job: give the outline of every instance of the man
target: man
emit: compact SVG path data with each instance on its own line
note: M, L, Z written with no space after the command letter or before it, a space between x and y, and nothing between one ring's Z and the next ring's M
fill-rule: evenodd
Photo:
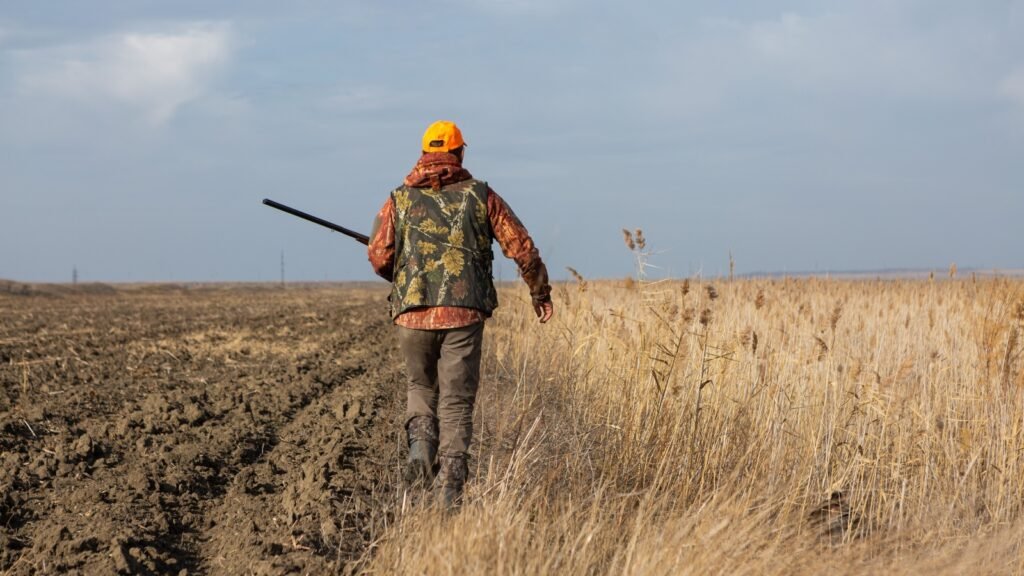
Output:
M401 186L394 190L377 215L368 244L368 257L377 274L393 283L389 304L408 372L406 428L409 448L404 480L411 485L438 486L447 509L459 504L468 471L467 454L472 435L472 415L479 381L483 324L498 304L492 277L492 241L496 239L505 256L514 260L531 293L534 309L542 324L553 315L547 271L530 236L508 205L484 181L476 180L462 165L466 147L460 130L453 122L439 121L428 127L422 139L422 155Z

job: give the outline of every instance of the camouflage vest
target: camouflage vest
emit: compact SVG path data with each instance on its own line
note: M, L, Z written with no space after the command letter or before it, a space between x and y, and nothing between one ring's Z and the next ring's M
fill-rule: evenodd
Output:
M484 182L471 179L445 186L438 190L402 186L392 192L396 215L395 246L396 252L392 294L390 298L392 318L412 308L440 306L466 307L480 310L489 316L498 304L492 277L492 237L487 210L488 185Z

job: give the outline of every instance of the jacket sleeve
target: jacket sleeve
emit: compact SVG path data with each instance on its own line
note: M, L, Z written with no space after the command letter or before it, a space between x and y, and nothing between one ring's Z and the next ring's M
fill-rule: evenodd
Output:
M368 258L376 274L390 283L393 279L393 271L395 255L395 239L394 204L392 199L389 195L388 199L375 217L368 245Z
M549 302L551 289L546 268L534 243L527 230L504 200L493 190L489 188L487 200L488 213L492 232L506 258L514 260L518 267L521 276L529 288L533 301L538 304Z

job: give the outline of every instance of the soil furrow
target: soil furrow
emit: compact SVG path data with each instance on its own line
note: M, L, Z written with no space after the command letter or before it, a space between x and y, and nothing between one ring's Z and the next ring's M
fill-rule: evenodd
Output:
M348 517L369 526L368 516L359 518L359 504L379 477L368 454L388 444L374 426L394 392L390 334L378 292L307 291L303 292L210 291L156 296L132 293L59 299L18 298L16 303L0 299L0 310L13 320L5 330L17 336L0 344L8 365L0 369L0 440L4 469L0 476L0 569L13 573L199 573L248 572L265 565L275 574L283 556L291 566L339 566L362 548L352 545L334 545L330 524L337 519L338 533L354 528ZM279 532L262 529L260 541L225 537L246 527L239 509L260 520L271 510L282 520Z
M207 515L211 525L202 554L211 573L279 574L288 572L321 573L338 571L359 556L372 537L372 515L385 513L378 496L392 491L381 479L386 477L385 462L393 462L395 443L389 441L397 386L400 379L393 363L381 365L378 351L369 349L354 359L363 369L315 400L279 431L276 447L235 476L220 507ZM390 348L390 331L380 330L375 339ZM250 559L246 564L228 559L238 555Z

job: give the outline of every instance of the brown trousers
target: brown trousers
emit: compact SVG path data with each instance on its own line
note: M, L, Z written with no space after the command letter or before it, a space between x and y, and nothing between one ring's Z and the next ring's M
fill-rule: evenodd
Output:
M399 326L399 344L406 361L408 379L406 425L415 416L429 416L439 422L439 439L438 454L446 456L466 456L471 440L473 429L472 418L480 376L481 352L484 322L461 328L438 330L414 330Z

